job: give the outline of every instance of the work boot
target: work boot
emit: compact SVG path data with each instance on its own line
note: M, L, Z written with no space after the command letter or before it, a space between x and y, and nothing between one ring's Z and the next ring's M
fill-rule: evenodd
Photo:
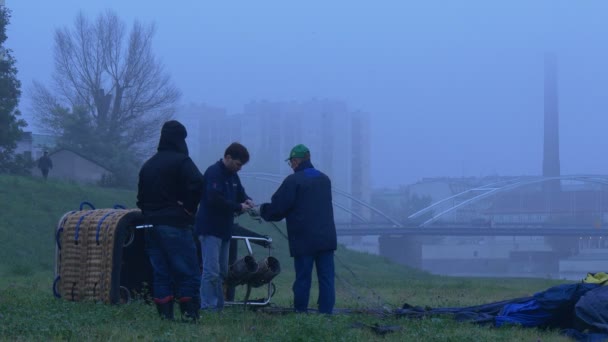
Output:
M194 322L199 319L200 301L200 297L183 297L179 299L179 303L180 309L182 316L182 320L189 322Z
M162 320L163 319L170 320L174 320L174 312L173 307L174 305L173 300L174 296L168 296L166 297L161 299L157 298L153 298L156 305L159 314Z

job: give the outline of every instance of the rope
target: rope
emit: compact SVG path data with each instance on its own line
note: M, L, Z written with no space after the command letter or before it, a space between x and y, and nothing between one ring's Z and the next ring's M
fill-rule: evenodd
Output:
M82 211L84 206L86 205L90 207L93 210L95 210L95 208L93 204L89 202L85 201L84 201L80 203L79 210Z
M366 285L362 281L351 268L346 265L339 256L334 253L334 257L342 267L348 271L357 282L359 284L366 288L375 298L375 300L371 300L365 296L362 296L356 289L356 287L341 277L336 272L335 278L342 282L350 293L353 298L357 300L363 300L367 306L378 309L372 310L381 315L386 316L392 314L392 310L391 305L384 301L378 293ZM264 221L259 218L258 222L265 222L271 224L280 235L288 241L288 237L274 222Z
M287 234L285 233L273 222L264 221L260 220L260 222L264 222L269 223L275 228L286 241L289 241Z
M54 279L52 288L54 296L57 298L61 298L61 296L57 289L57 285L61 278L60 276L56 276L56 278Z
M357 287L353 285L346 280L336 274L336 278L342 282L350 288L351 296L358 300L363 300L367 306L371 308L376 312L384 316L388 316L392 311L391 305L384 301L380 295L370 287L365 285L363 281L358 277L354 271L344 263L338 255L334 255L336 260L352 275L356 282L368 290L372 295L375 299L371 299L367 296L362 295L358 290L357 292Z
M74 242L77 246L78 242L80 229L81 224L86 217L94 213L96 211L92 210L80 217L78 222L75 228Z
M117 212L115 211L111 211L107 213L99 220L99 221L96 228L96 244L99 245L99 239L101 227L107 217L108 217L115 214Z

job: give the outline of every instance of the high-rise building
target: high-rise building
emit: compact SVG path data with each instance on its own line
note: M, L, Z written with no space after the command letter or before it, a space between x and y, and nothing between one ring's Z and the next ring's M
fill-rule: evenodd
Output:
M202 172L210 165L221 158L226 148L230 143L241 139L241 126L236 117L227 114L225 109L202 104L203 105L191 105L180 108L175 118L186 126L188 133L187 142L189 149L189 155Z
M192 158L203 171L212 162L220 158L229 142L238 141L247 146L252 159L243 169L242 173L265 173L286 176L292 172L285 160L293 146L300 143L307 145L311 151L312 162L315 166L330 176L333 187L339 191L334 193L334 201L339 204L336 210L336 221L347 222L352 220L354 216L347 211L353 211L360 215L369 216L369 211L338 192L349 193L356 198L369 203L371 194L370 183L370 139L369 116L365 113L351 110L343 102L327 100L312 100L304 102L279 102L259 101L251 102L245 106L242 113L234 115L226 115L225 111L207 106L192 106L182 110L179 118L183 120L189 131L188 141ZM241 177L248 192L257 202L268 201L283 177L268 177L264 180Z
M354 216L347 211L353 211L360 215L370 216L367 210L340 193L348 193L359 199L369 203L371 193L370 186L370 139L369 116L365 113L350 110L343 102L317 99L304 102L254 102L245 106L242 116L242 122L248 121L243 130L243 141L252 153L251 165L247 167L247 171L289 174L291 170L285 161L291 148L295 145L301 143L309 147L313 164L331 177L333 187L339 191L334 193L334 201L339 204L336 213L336 221L349 222ZM269 198L272 192L267 191L259 195ZM264 186L266 190L272 189L274 192L275 187Z

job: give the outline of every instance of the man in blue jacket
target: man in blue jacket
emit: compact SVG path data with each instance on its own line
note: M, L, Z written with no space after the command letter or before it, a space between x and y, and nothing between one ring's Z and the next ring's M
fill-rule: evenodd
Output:
M177 121L167 121L162 127L157 153L143 164L139 174L137 203L147 223L154 226L145 231L146 250L152 266L154 279L153 290L154 300L161 318L173 320L173 298L178 299L183 317L190 320L196 320L199 316L199 296L200 276L195 242L192 229L195 214L200 199L203 186L203 176L188 155L188 150L185 140L187 133L185 127Z
M225 151L223 158L209 167L204 174L204 189L196 219L196 228L201 244L201 251L203 270L200 288L201 296L201 309L220 311L224 308L223 282L228 272L228 266L229 248L235 216L253 207L253 203L245 192L237 173L249 160L249 154L246 148L238 143L232 143Z
M293 147L287 160L294 173L288 176L271 198L271 203L262 204L259 209L263 219L267 221L278 221L285 218L289 242L290 255L294 258L294 262L296 277L292 287L294 295L294 308L296 312L307 312L309 300L313 265L316 266L317 275L319 286L318 309L320 313L331 314L335 303L334 270L334 252L337 247L337 237L333 213L331 186L331 182L328 176L313 167L311 162L309 149L301 144Z

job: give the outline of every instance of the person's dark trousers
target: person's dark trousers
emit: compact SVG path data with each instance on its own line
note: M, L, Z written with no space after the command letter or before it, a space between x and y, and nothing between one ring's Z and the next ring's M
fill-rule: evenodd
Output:
M41 172L43 176L44 179L46 180L48 177L49 169L42 169Z
M231 265L235 263L237 259L238 255L238 249L237 240L233 240L231 239L229 247L229 251L228 264ZM226 300L229 301L234 301L235 297L235 286L230 286L229 284L226 289Z
M294 308L296 312L307 312L311 285L313 264L316 267L319 286L318 309L320 313L331 314L335 303L335 289L334 280L335 276L334 263L334 251L325 251L312 256L302 256L294 257L294 262L296 278L292 288L294 295Z
M153 294L156 302L163 301L163 299L174 296L179 300L181 298L199 298L200 276L195 241L193 241L192 229L180 228L163 225L159 225L145 230L145 234L146 250L152 266L154 275ZM172 283L175 283L175 294L173 288Z

